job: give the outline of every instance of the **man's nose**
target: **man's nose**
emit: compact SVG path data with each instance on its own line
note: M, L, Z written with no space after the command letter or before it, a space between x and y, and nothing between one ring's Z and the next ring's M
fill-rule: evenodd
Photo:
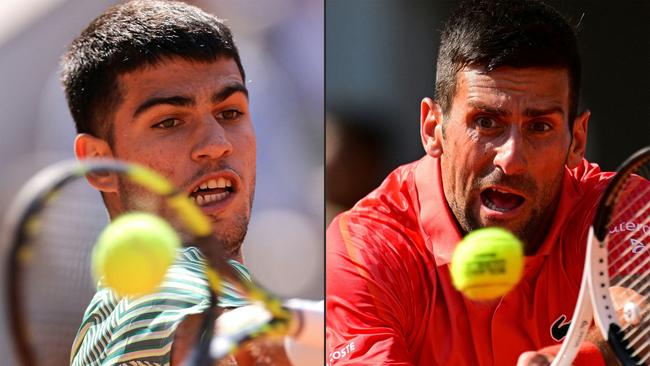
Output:
M500 168L506 175L513 175L524 172L527 166L527 159L525 155L525 142L523 141L523 137L519 130L515 128L511 128L507 136L505 136L503 142L495 148L496 152L494 159L494 164Z
M230 140L227 132L219 122L213 116L208 116L199 122L200 126L195 132L195 143L192 149L191 156L194 161L206 160L211 160L223 158L231 154L233 150L233 146Z

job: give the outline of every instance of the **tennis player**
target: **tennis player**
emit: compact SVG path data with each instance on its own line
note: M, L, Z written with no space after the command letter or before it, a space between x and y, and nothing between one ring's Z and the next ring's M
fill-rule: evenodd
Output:
M581 282L588 230L599 198L611 175L584 159L590 111L578 111L581 66L574 29L557 11L539 1L505 0L466 0L452 13L442 32L437 64L435 99L424 98L421 103L421 140L426 154L419 160L398 168L375 190L333 221L327 232L327 341L329 365L516 365L521 355L520 365L547 364L555 351L550 347L561 344L570 323ZM525 244L525 266L523 279L510 293L494 301L476 302L466 299L452 285L449 268L452 251L465 233L486 226L501 226L513 231ZM574 364L581 365L602 365L611 357L600 341L585 342Z
M195 7L180 2L139 0L125 3L109 9L94 20L72 43L62 60L62 78L68 103L78 132L74 148L78 159L109 157L140 163L161 173L182 190L186 191L212 220L220 243L226 250L234 267L245 277L250 275L242 263L241 247L249 221L255 184L256 139L251 120L244 70L230 31L219 19ZM194 346L201 319L198 315L209 305L209 289L203 274L204 261L196 248L186 248L179 255L157 297L144 302L137 299L116 299L109 289L99 289L87 309L71 353L71 365L180 365ZM109 213L112 218L147 203L142 190L125 181L116 181L108 176L94 176L90 182L101 192ZM224 360L223 364L289 365L282 342L259 343L237 356ZM220 306L227 309L247 305L246 301L233 290L227 296L220 298Z

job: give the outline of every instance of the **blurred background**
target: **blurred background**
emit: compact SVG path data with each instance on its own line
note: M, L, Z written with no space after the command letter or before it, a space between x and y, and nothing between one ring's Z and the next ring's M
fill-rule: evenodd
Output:
M326 45L326 219L328 223L335 214L349 207L379 184L388 172L400 165L417 159L424 155L419 134L420 101L426 96L433 97L437 51L442 23L459 1L327 0L325 9ZM643 0L596 1L586 0L547 0L549 4L571 19L572 24L580 24L578 36L583 68L581 107L591 109L587 158L609 170L615 169L628 155L650 142L650 74L647 70L650 63L650 2Z
M224 19L233 31L247 76L252 115L258 141L257 186L254 208L248 234L244 246L246 263L263 284L283 297L322 299L324 283L323 249L324 143L323 108L324 46L323 21L323 0L197 0L187 2L198 6ZM75 132L58 78L58 61L68 45L94 17L120 0L3 0L0 4L0 167L0 219L20 186L41 167L63 159L73 158L72 147ZM0 246L0 346L1 364L14 365L6 326L4 292L6 245L3 241Z

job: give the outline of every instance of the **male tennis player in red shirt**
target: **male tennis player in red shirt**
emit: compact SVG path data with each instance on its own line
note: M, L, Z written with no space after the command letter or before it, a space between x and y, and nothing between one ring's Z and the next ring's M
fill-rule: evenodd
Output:
M452 14L443 31L437 64L435 99L425 98L421 104L421 138L426 156L391 173L378 188L332 222L327 235L327 336L329 365L515 365L522 354L522 364L546 364L549 359L545 353L525 353L561 343L570 324L582 276L587 231L598 201L610 175L584 159L589 111L578 111L581 66L574 30L559 13L538 1L466 1ZM523 280L508 294L491 302L477 302L466 299L452 285L449 269L450 255L464 234L487 225L507 228L524 240L526 257ZM594 343L585 343L575 364L602 365L606 357Z

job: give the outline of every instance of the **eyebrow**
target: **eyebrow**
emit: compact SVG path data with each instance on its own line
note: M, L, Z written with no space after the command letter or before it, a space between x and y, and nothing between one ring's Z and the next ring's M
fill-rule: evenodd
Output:
M133 114L134 119L146 111L156 106L160 105L183 106L183 107L192 106L196 104L195 98L181 95L175 95L177 96L159 97L153 97L146 100L137 107ZM225 100L232 95L239 92L243 93L248 100L248 90L242 83L236 82L225 86L211 96L211 103L219 103Z
M542 108L528 108L524 110L524 115L528 117L538 117L558 113L564 116L564 109L559 106L552 106L554 107ZM512 113L508 110L497 108L492 107L481 103L473 102L469 102L469 106L473 108L489 114L500 116L508 116Z
M469 105L469 106L473 108L489 114L500 116L508 116L511 114L510 111L503 109L495 108L481 103L475 102L471 102L470 100Z
M248 100L248 91L245 85L239 82L235 82L227 85L213 95L211 99L212 103L218 103L223 101L232 95L239 92L244 94L244 95Z
M558 106L557 106L552 107L539 109L529 108L524 111L524 115L530 117L538 117L546 115L554 114L558 113L559 114L564 115L564 110L562 107Z

